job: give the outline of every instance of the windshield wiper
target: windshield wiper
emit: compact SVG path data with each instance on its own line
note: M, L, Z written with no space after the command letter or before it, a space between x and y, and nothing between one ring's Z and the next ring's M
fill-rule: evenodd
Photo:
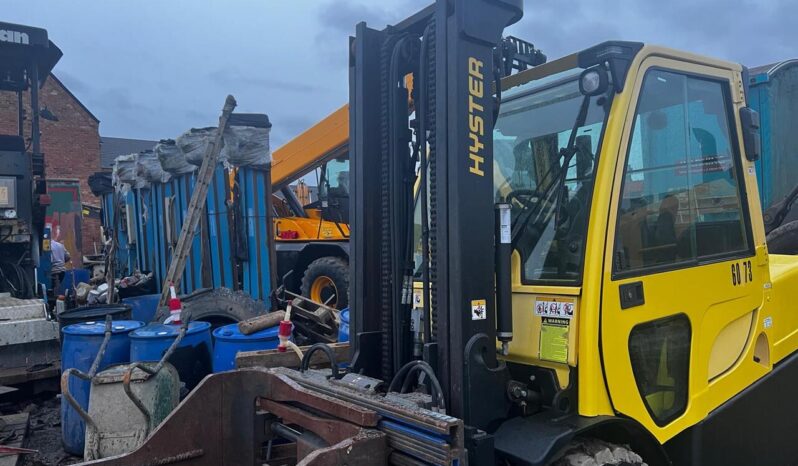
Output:
M551 197L553 190L560 189L557 193L554 201L555 225L555 229L559 227L560 221L560 214L563 192L561 188L564 184L571 161L578 151L576 149L576 136L579 129L584 125L587 118L590 100L590 96L586 95L583 99L566 147L560 149L559 154L563 159L562 164L553 165L544 176L542 181L548 179L553 174L555 169L559 169L556 180L554 180L547 186L542 194L533 196L537 201L536 205L524 214L521 215L512 229L512 243L514 247L517 240L525 229L532 218L538 216L545 203L542 201Z

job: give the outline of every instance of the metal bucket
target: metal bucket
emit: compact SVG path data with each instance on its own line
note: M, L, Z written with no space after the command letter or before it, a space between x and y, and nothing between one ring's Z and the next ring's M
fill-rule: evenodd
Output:
M235 369L235 355L241 351L253 351L275 349L279 345L278 326L272 327L247 335L242 334L239 329L237 324L231 324L217 328L213 333L214 338L213 373Z
M106 326L104 322L86 322L66 326L63 330L62 373L72 368L82 372L88 372L96 358L103 343ZM129 362L130 348L128 333L143 326L142 322L125 320L111 322L111 333L103 357L99 360L98 370L114 364ZM75 410L62 397L61 406L61 416L62 438L65 451L81 456L84 451L85 423ZM68 382L68 390L83 409L88 407L90 388L90 381L72 378Z
M122 299L122 303L130 306L132 310L131 313L132 319L142 321L147 323L152 322L156 314L158 308L158 304L160 300L161 294L149 294L132 297Z
M168 360L177 370L182 381L188 390L193 389L212 369L211 357L213 348L210 330L210 323L199 321L190 323L186 334L174 352ZM130 334L131 343L130 350L131 361L159 361L178 335L180 325L151 324L134 331Z
M350 312L348 307L341 311L340 316L340 321L338 337L338 343L349 342L349 320Z

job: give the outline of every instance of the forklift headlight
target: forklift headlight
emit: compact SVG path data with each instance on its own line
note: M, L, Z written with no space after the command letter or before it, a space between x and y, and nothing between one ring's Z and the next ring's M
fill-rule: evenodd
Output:
M6 219L13 219L17 217L17 213L16 210L12 209L8 209L3 211L3 217Z
M583 95L594 96L599 95L605 92L608 86L608 76L606 70L600 66L584 70L580 76L579 85L580 91Z

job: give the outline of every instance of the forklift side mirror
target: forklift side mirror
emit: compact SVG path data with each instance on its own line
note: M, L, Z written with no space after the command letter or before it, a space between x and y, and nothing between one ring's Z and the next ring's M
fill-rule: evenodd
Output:
M760 123L759 113L749 107L742 107L739 112L741 123L744 146L746 157L749 161L755 161L759 159L761 154Z

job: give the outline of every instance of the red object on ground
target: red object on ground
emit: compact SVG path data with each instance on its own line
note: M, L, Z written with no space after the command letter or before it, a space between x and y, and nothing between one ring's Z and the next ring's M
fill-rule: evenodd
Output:
M17 447L5 446L0 445L0 454L27 454L38 453L38 450L34 450L30 449Z

